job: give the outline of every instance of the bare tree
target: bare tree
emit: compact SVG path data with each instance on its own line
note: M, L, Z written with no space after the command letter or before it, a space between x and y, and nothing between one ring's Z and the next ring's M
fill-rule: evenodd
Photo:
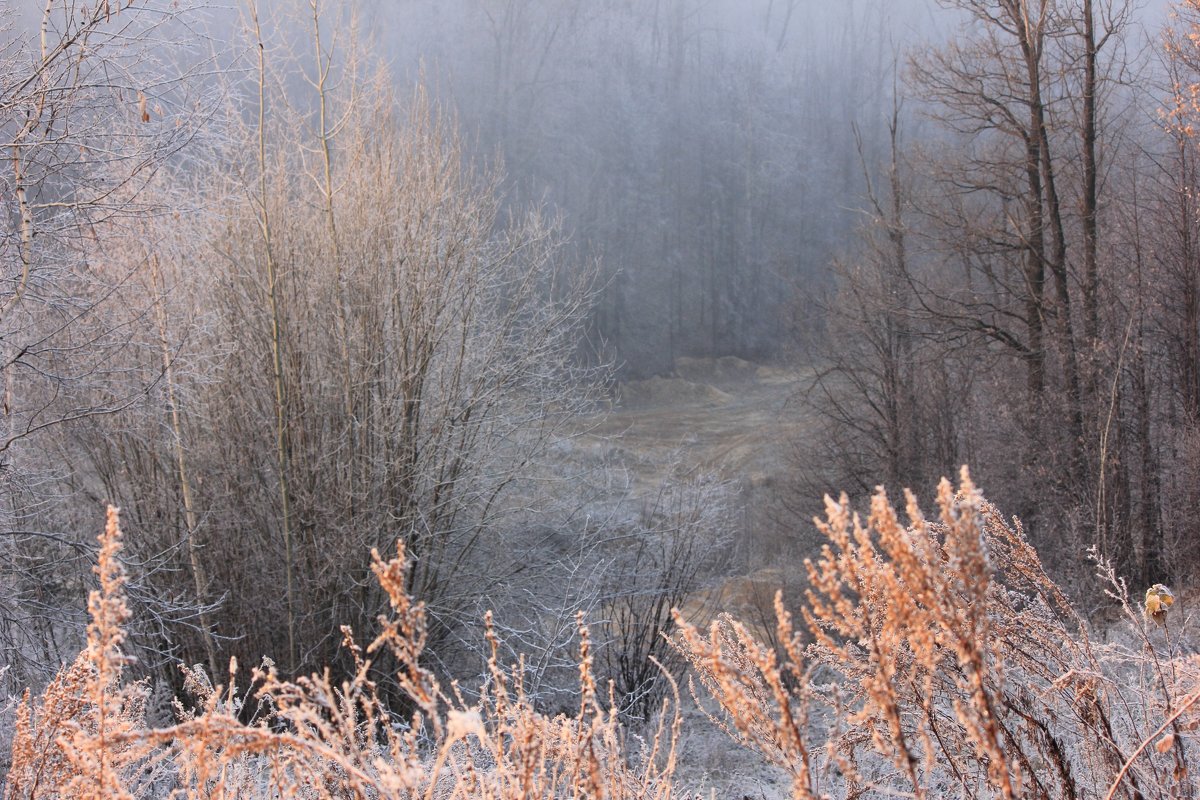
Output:
M1131 22L1131 4L1120 1L999 0L994 3L956 2L942 4L961 13L962 27L946 45L912 61L911 75L931 117L939 123L946 141L930 148L922 163L934 179L932 190L919 200L924 231L947 267L909 276L922 316L977 356L993 395L979 406L995 409L973 434L1023 442L1019 464L997 480L1026 498L1019 510L1033 522L1036 506L1075 507L1075 524L1089 529L1088 538L1118 541L1100 533L1112 521L1094 499L1101 471L1099 453L1109 406L1100 375L1111 368L1124 328L1122 319L1101 313L1101 293L1116 264L1102 256L1101 245L1110 229L1104 216L1117 198L1105 176L1121 142L1121 125L1115 108L1135 62L1125 45ZM1017 393L1008 375L1020 370L1024 391Z

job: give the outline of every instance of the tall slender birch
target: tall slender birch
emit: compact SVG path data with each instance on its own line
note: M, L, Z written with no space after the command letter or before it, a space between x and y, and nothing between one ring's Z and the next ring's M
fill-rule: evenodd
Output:
M286 593L289 666L294 668L298 662L295 632L294 547L290 504L289 471L289 454L287 436L286 391L283 372L282 341L282 323L278 297L278 268L274 258L267 180L266 141L266 82L265 47L261 31L256 0L248 0L257 48L258 91L257 152L259 175L258 217L257 221L264 248L267 274L267 294L270 318L270 337L274 390L275 432L275 455L281 516L281 526L285 549Z
M322 172L321 185L326 219L335 274L335 293L334 306L336 331L344 375L341 382L344 419L351 465L355 460L356 439L352 371L346 305L346 279L338 233L334 203L333 159L332 154L334 130L330 123L330 101L328 83L334 60L332 45L328 51L322 41L320 0L310 0L314 54L315 77L310 81L317 94L318 104L318 138L320 146ZM355 471L352 466L348 473L350 484L350 517L354 518L356 490ZM353 110L355 106L355 81L350 80L347 108Z

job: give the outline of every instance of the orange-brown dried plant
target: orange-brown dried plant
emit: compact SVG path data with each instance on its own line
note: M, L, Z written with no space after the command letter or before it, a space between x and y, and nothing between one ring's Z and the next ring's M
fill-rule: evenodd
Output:
M434 799L559 797L670 798L679 718L664 706L663 721L651 739L634 747L628 742L614 712L602 709L593 676L587 629L581 625L580 707L576 715L548 717L538 712L523 691L520 666L510 669L498 662L498 644L493 634L487 684L477 705L468 705L455 687L448 694L419 662L425 637L425 608L405 594L406 562L403 545L389 561L374 553L374 572L391 601L391 614L380 616L380 634L364 649L344 627L344 643L358 667L352 678L335 684L329 670L290 680L281 677L268 659L253 674L258 722L242 722L244 700L231 688L214 687L200 668L184 669L194 707L177 706L179 722L166 728L148 728L144 714L145 685L122 681L127 659L122 650L127 617L116 508L110 510L97 565L100 586L90 600L89 646L70 667L65 667L37 701L27 695L20 707L6 798L271 798L275 800L396 797ZM418 711L403 719L386 708L372 678L372 657L385 649L399 666L397 678ZM233 685L238 665L230 663L229 685Z
M1007 520L978 492L964 469L957 492L944 480L937 498L938 518L926 519L910 492L904 521L880 489L865 519L850 510L848 498L827 499L826 518L816 523L829 540L816 560L805 561L810 582L802 632L777 600L779 653L758 643L746 627L725 617L713 623L707 635L684 623L676 641L721 709L717 717L733 737L791 774L794 798L857 796L899 792L917 797L1161 797L1194 796L1196 790L1185 760L1200 742L1174 718L1196 701L1180 686L1157 698L1154 679L1139 680L1137 667L1146 661L1136 652L1094 645L1084 621L1046 571L1015 520ZM1175 737L1160 748L1148 748L1166 729Z

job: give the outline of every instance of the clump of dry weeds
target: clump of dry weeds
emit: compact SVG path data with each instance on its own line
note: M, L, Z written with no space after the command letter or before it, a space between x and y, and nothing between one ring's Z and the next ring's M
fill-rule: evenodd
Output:
M122 684L122 674L128 660L121 649L125 639L123 627L129 616L124 594L125 572L118 557L121 547L117 508L110 507L95 569L100 587L89 595L88 607L91 620L87 633L87 647L72 664L60 670L36 703L27 690L16 711L11 767L7 779L5 798L134 798L157 777L158 755L152 745L129 736L143 727L148 687L140 682Z
M547 717L537 712L523 693L520 668L509 670L499 663L494 635L488 685L479 704L469 706L455 688L447 694L419 663L425 635L424 609L404 592L406 561L403 547L388 561L374 553L374 572L391 600L391 614L380 617L380 634L364 649L345 628L344 641L358 667L352 679L335 684L328 671L293 680L282 679L268 660L254 672L257 700L268 712L252 725L239 720L244 700L231 688L214 687L200 670L185 670L196 705L188 711L180 707L178 724L156 730L145 725L145 685L121 681L128 661L122 651L126 618L117 509L110 509L96 567L100 585L90 598L89 646L36 700L27 694L20 704L6 798L126 798L168 796L175 798L417 798L447 800L472 797L503 798L554 797L669 798L672 786L679 715L662 714L663 723L649 742L633 748L612 711L602 710L593 677L586 627L580 656L581 706L574 716ZM398 719L384 706L371 675L372 657L385 649L399 665L398 681L418 709L410 718ZM232 663L229 687L238 667Z
M1196 794L1187 756L1197 746L1194 723L1181 724L1196 701L1196 681L1167 680L1182 673L1173 659L1159 660L1151 639L1140 653L1099 648L1090 640L1086 624L1045 571L1017 521L1008 521L978 492L964 469L957 493L944 480L937 499L938 519L929 521L908 493L905 521L880 490L865 519L850 511L847 498L827 500L826 519L817 523L829 540L818 559L806 562L810 583L801 632L777 598L778 652L759 644L744 625L725 617L714 622L706 635L681 621L677 643L720 708L717 719L733 737L791 773L794 798L902 793L921 798L957 794L968 797L1178 797Z

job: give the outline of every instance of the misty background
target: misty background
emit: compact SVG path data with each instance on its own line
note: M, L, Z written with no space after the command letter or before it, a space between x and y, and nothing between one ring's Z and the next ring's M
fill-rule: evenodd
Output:
M381 45L399 81L425 80L435 97L453 109L479 157L503 159L506 197L517 203L535 202L560 215L578 258L599 258L605 291L593 313L587 345L620 364L622 377L645 377L670 370L677 356L733 355L754 359L778 358L794 345L795 330L812 311L805 301L828 283L828 265L855 227L865 165L873 169L883 153L883 127L906 47L937 32L934 7L920 0L836 2L462 2L361 4L364 26Z

